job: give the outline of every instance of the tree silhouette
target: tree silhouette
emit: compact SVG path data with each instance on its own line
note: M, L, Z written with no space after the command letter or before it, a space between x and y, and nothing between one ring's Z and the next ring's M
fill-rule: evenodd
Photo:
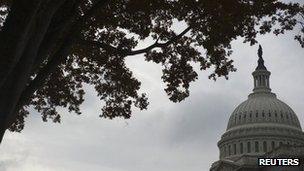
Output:
M228 57L232 54L231 41L241 37L252 45L256 43L256 35L272 32L277 35L300 26L299 34L294 37L304 47L303 5L292 3L287 4L274 0L263 1L259 0L111 0L1 0L0 5L0 102L0 137L1 141L6 128L12 131L21 131L24 126L24 118L29 114L28 110L30 106L41 113L43 121L51 120L55 122L60 122L60 114L56 112L56 107L66 107L70 112L81 113L79 107L83 101L84 92L83 84L93 85L101 100L105 102L100 116L111 119L117 117L130 118L132 106L141 109L146 109L148 104L146 95L139 93L140 83L132 74L131 70L125 66L125 57L134 55L142 54L146 61L151 61L163 66L163 74L162 79L166 84L165 91L172 102L179 102L189 96L189 84L197 79L197 73L192 69L191 63L199 63L201 71L212 67L213 73L208 77L215 79L222 76L227 77L230 72L235 71L232 60ZM138 49L137 45L148 38L155 42L143 49ZM185 30L177 31L175 24Z

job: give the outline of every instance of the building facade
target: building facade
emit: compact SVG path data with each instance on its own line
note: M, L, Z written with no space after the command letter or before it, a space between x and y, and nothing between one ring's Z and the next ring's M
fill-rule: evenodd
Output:
M209 171L239 171L243 170L250 171L260 170L291 171L304 171L304 167L302 166L289 168L269 167L258 167L258 158L269 157L273 158L284 157L293 157L300 158L304 156L304 134L297 116L293 110L288 105L277 98L276 94L272 93L271 91L269 79L271 74L264 65L264 61L262 57L262 50L260 46L258 54L258 65L253 73L252 73L254 81L254 88L252 93L248 95L248 99L240 104L233 112L230 117L226 131L222 136L218 143L218 147L220 152L219 161L213 163Z

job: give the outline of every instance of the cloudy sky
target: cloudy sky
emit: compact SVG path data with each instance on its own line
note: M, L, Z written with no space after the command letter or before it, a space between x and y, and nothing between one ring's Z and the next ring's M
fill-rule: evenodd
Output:
M253 85L251 74L256 66L257 56L257 46L251 46L242 43L242 39L233 42L233 58L238 71L230 75L229 80L220 79L215 82L207 78L211 71L199 72L199 79L191 85L191 95L183 102L176 104L169 101L164 91L164 86L161 80L161 67L156 64L144 62L140 56L129 57L127 63L138 79L142 81L142 91L147 92L150 103L148 111L135 111L131 119L127 120L118 119L112 120L98 118L101 103L96 96L94 90L88 87L85 102L82 106L83 114L79 116L63 111L62 124L43 123L38 113L33 112L26 121L26 127L22 133L13 133L7 132L0 148L0 171L81 171L85 170L94 171L207 171L212 163L218 159L218 149L216 145L220 137L224 133L229 116L237 105L246 99L248 94L252 91ZM270 80L271 88L278 98L290 105L297 114L303 127L304 124L304 66L304 49L300 48L299 44L293 40L293 34L288 34L277 37L270 35L259 37L259 42L263 45L265 65L272 74Z

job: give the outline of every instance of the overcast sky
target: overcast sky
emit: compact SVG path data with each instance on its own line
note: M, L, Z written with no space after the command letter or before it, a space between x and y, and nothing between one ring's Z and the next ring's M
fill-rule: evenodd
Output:
M127 120L118 119L110 120L99 118L101 102L97 98L93 89L88 88L85 102L82 106L83 114L78 116L63 111L62 124L44 123L38 113L33 112L26 121L26 127L22 133L13 133L7 132L0 148L0 171L81 171L85 170L92 171L201 171L207 171L212 163L219 158L217 143L226 128L228 119L234 108L243 101L247 99L247 95L253 90L253 80L251 75L257 64L257 46L251 46L242 43L242 39L233 42L233 55L234 63L238 71L229 75L229 80L220 79L215 82L207 78L210 71L199 72L199 79L191 85L191 96L177 105L169 101L163 89L164 85L161 81L161 68L158 64L144 62L141 56L129 57L127 64L142 83L142 91L148 94L150 105L148 111L135 111L131 119ZM265 65L272 74L270 80L272 91L277 94L278 98L290 105L297 115L303 127L304 124L304 66L304 51L298 43L294 41L292 33L277 37L269 35L257 39L263 45Z

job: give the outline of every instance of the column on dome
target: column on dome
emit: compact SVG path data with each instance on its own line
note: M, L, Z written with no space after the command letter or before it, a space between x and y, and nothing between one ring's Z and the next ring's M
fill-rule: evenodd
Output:
M254 89L268 89L270 90L269 84L269 80L270 72L266 70L257 70L253 72L254 82Z

